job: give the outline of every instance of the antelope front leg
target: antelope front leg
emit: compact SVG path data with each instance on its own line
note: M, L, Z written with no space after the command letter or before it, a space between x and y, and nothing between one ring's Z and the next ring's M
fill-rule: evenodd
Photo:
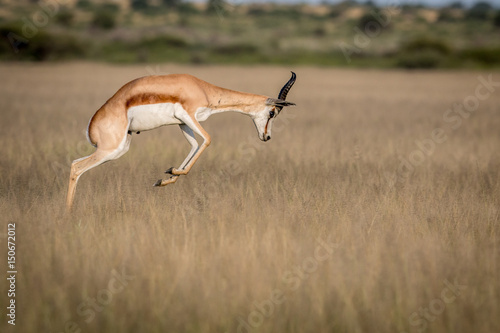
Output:
M202 128L196 120L188 119L185 124L179 125L185 137L191 146L191 150L186 158L178 169L172 167L168 169L165 173L173 175L169 179L165 180L159 179L153 186L165 186L169 184L175 183L180 175L184 175L188 174L190 170L201 154L206 148L210 143L211 139L207 132ZM195 138L193 130L203 138L203 142L201 148Z

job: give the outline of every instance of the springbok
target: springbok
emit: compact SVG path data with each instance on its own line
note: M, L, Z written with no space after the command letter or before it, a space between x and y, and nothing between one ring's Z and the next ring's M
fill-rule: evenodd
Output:
M274 119L284 107L296 104L284 100L296 79L296 74L292 71L292 77L282 88L277 99L265 96L235 91L213 85L190 75L178 74L142 77L126 84L115 93L92 117L87 128L87 138L91 144L97 148L91 155L72 161L67 198L67 210L71 210L78 180L83 173L105 162L119 158L128 151L133 134L167 125L178 125L191 146L191 150L179 168L169 168L165 173L170 174L171 178L158 180L153 186L165 186L176 182L180 175L186 175L212 140L200 124L213 114L230 111L242 113L251 117L256 127L260 140L267 141L271 138L271 130ZM193 133L197 134L204 140L200 147Z

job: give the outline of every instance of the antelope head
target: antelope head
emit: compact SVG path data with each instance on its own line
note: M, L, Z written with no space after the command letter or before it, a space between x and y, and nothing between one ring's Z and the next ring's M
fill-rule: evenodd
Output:
M286 101L286 97L289 91L295 82L296 78L296 74L292 71L292 75L288 82L284 85L279 94L277 99L273 98L268 98L265 103L265 108L262 110L256 113L252 117L258 133L260 140L267 141L271 139L271 135L272 127L274 120L279 114L283 108L287 106L292 106L296 104L291 102Z

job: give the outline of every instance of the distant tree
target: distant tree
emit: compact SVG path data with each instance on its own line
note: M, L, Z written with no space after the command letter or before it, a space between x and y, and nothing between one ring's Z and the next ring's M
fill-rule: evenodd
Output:
M369 0L365 2L365 6L373 8L377 7L376 6L376 4L371 0Z
M457 21L457 18L454 13L454 10L448 7L446 8L442 8L439 12L438 21L441 22L453 22Z
M341 1L338 5L340 6L351 7L355 7L359 5L355 0L343 0L345 1Z
M115 3L106 2L102 4L98 7L102 10L105 10L110 12L114 14L118 14L120 10L120 6L119 5Z
M184 2L180 1L180 3L177 8L178 11L182 14L194 14L199 13L199 11L192 3L188 2ZM185 15L181 16L184 17L185 17Z
M498 11L497 12L494 17L494 21L493 22L495 27L500 28L500 10Z
M73 22L74 16L73 12L69 10L66 8L62 8L55 17L56 22L61 25L65 27L69 27L71 26Z
M166 7L172 8L176 8L180 6L182 2L182 0L161 0L162 4Z
M81 9L88 10L92 8L93 6L90 0L80 0L76 3L76 7Z
M488 15L492 7L488 2L487 2L482 1L477 3L472 7L468 10L465 17L468 19L477 20L484 20L488 19Z
M462 2L458 1L452 3L447 7L454 9L463 9L463 5Z
M148 8L149 8L149 1L147 0L130 0L130 5L133 10L144 10Z
M374 16L375 15L371 13L367 13L361 17L358 22L358 26L360 29L368 34L371 34L380 32L391 27L389 21L385 22L385 24L381 24Z
M222 13L226 11L226 7L227 5L225 0L208 0L207 7L207 11L210 13Z
M114 28L116 24L116 21L115 16L111 11L107 10L97 10L94 14L93 21L92 19L92 24L94 27L102 29L107 30Z

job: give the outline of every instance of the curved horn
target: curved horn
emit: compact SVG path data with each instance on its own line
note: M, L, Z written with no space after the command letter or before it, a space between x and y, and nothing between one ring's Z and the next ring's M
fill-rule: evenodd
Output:
M278 96L278 99L283 100L285 100L288 93L291 88L295 82L296 78L296 74L292 71L292 75L290 79L283 87L280 92Z

